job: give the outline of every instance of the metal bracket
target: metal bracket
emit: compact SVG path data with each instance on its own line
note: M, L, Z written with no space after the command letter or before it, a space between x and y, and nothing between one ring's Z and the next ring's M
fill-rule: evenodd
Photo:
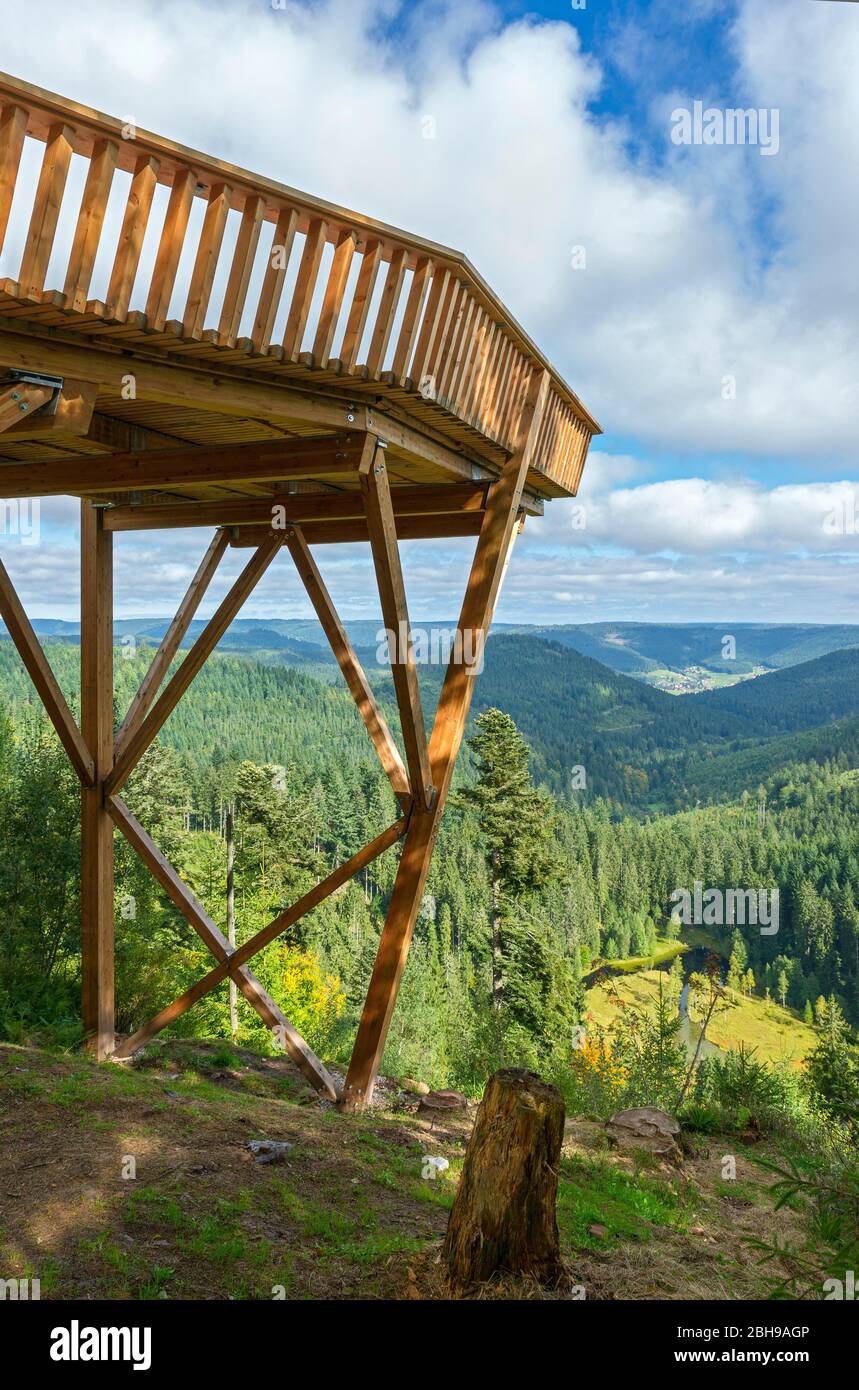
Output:
M50 388L53 394L50 400L33 413L38 414L52 415L56 413L57 406L64 383L64 378L60 376L43 374L21 369L9 369L4 379L10 383L18 383L36 387Z

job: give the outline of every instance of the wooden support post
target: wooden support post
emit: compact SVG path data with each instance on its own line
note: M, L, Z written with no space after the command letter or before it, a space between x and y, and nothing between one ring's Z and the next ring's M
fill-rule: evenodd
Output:
M227 861L226 887L227 893L227 937L233 952L236 945L235 918L235 841L233 812L231 808L226 810L225 830ZM229 982L229 1015L231 1036L234 1040L238 1032L237 991L235 981L231 978Z
M430 810L416 807L410 822L340 1104L342 1110L362 1110L371 1098L425 885L437 832L462 738L484 644L516 531L519 504L549 389L550 373L537 369L533 372L520 416L517 448L490 491L458 627L458 637L443 685L428 752L437 796Z
M114 1052L114 894L113 823L105 805L104 780L113 766L113 670L112 537L104 528L103 510L83 501L81 509L81 692L82 736L94 762L95 784L82 792L81 844L81 902L82 1016L84 1029L97 1060L103 1060Z

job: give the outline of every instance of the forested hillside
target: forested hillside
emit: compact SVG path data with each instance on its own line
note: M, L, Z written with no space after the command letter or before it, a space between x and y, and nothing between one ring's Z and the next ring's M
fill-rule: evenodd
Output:
M826 654L814 660L729 687L690 696L688 701L699 710L711 714L715 711L725 712L753 722L760 730L787 731L807 729L833 721L856 712L859 683L859 650L851 648Z
M617 809L648 815L669 812L712 800L732 799L776 773L787 761L840 759L851 766L859 734L854 716L859 709L859 652L848 650L726 689L678 699L610 669L568 647L528 635L501 633L490 637L475 695L471 723L482 709L498 707L509 712L531 746L533 775L557 796L573 795L581 805L606 800ZM222 652L204 669L167 724L161 739L189 760L189 776L204 781L218 800L219 767L226 759L286 763L300 757L316 771L335 745L340 764L353 764L367 755L366 734L333 662L311 643L304 645L320 658L298 666L280 664L276 653L247 660ZM142 641L121 639L117 649L116 678L118 705L127 705L152 651ZM13 702L29 701L32 688L10 644L0 640L0 692ZM79 680L79 648L70 638L49 642L49 654L64 687L74 700ZM361 649L362 659L393 726L398 722L389 672L377 664L376 647ZM440 689L442 666L422 665L420 679L426 713L432 716Z
M848 705L851 653L750 683L742 706L664 695L562 645L504 633L489 641L465 751L444 816L381 1066L383 1077L478 1096L500 1066L528 1067L560 1088L570 1116L609 1117L622 1108L655 1105L678 1115L694 1154L696 1133L716 1136L720 1154L764 1138L777 1162L796 1165L806 1198L790 1215L804 1242L800 1266L781 1255L743 1285L760 1298L783 1281L797 1293L853 1260L857 1242L854 1199L859 1006L859 716L780 733L764 680L794 682L787 722L800 722L805 690ZM155 1115L208 1087L212 1156L218 1134L247 1136L218 1100L212 1082L227 1077L247 1125L250 1089L265 1075L266 1127L287 1108L289 1132L317 1154L327 1142L262 1021L239 995L234 1030L225 983L176 1020L165 1043L147 1047L139 1066L160 1069L155 1083L106 1067L91 1079L50 1059L81 1044L79 786L9 643L0 641L0 1040L14 1060L0 1068L0 1085L24 1125L52 1136L66 1094L85 1124L112 1125L92 1103L115 1105L111 1082L141 1096L137 1124L152 1136ZM227 929L228 811L235 828L235 931L239 946L397 817L398 809L349 695L326 676L220 653L204 668L123 791L125 799L216 924ZM253 959L262 985L335 1073L347 1065L392 889L399 850L392 849ZM116 1029L127 1036L204 975L212 957L127 844L116 835ZM248 1215L224 1228L227 1200L218 1198L199 1235L178 1206L170 1220L170 1261L153 1282L147 1259L132 1260L141 1211L113 1203L118 1245L89 1243L91 1279L149 1296L221 1286L226 1263L243 1272L234 1296L255 1287L242 1235ZM596 1231L663 1234L678 1198L604 1153L605 1130L598 1124L593 1156L562 1164L559 1220L578 1250ZM378 1273L401 1245L403 1215L385 1216L372 1183L359 1197L367 1226L355 1219L355 1169L330 1211L307 1207L305 1239L313 1289L334 1258L338 1288L349 1287L342 1250ZM677 921L677 893L765 896L775 930L703 916L690 925ZM152 657L146 646L120 643L115 655L118 719ZM403 1192L402 1124L354 1132L387 1152L383 1191ZM67 637L45 648L72 705L77 706L79 651ZM146 1188L150 1229L160 1245L168 1208ZM427 713L434 707L441 671L420 668ZM378 669L373 677L394 729L390 677ZM684 1200L699 1202L714 1169L709 1161ZM338 1221L350 1237L334 1246L326 1235ZM226 1150L218 1178L236 1179ZM764 1211L759 1231L768 1240L775 1228ZM13 1230L11 1269L22 1265Z
M678 701L604 669L576 653L532 638L503 636L490 641L472 728L490 706L504 708L528 737L532 780L548 785L533 823L539 861L520 874L503 930L508 998L518 1000L510 1022L523 1049L546 1064L579 1004L575 980L601 958L647 955L673 926L669 921L671 892L700 879L713 886L779 887L783 905L779 933L719 942L726 956L738 949L760 992L775 993L784 974L787 1004L802 1011L831 996L855 1023L859 1020L859 788L849 773L856 720L848 721L832 745L775 740L780 767L759 779L761 740L742 747L752 719L701 701ZM225 914L224 809L235 807L239 840L237 870L240 938L249 935L323 873L396 818L396 808L348 694L301 673L219 655L205 668L129 787L128 800L219 922ZM0 685L5 713L0 750L0 809L6 829L0 883L0 1015L7 1030L20 1022L64 1018L73 1030L77 1004L77 788L9 644L0 644ZM482 768L478 750L465 759L443 827L385 1064L396 1071L419 1067L433 1079L471 1083L503 1048L490 1010L494 895L486 829L469 791ZM300 1019L317 1045L338 1057L353 1031L395 866L393 851L265 957L264 982ZM130 1028L191 982L205 958L199 944L125 846L119 846L117 897L133 903L134 916L120 918L119 980L120 1026ZM666 784L677 767L706 767L704 752L727 742L719 791L727 804L649 818L625 814L612 786L629 793L632 748ZM129 699L149 659L146 650L116 661L118 708ZM47 649L72 702L76 698L77 651L64 643ZM188 1028L222 1031L226 1001L215 996L188 1017ZM584 763L590 793L566 787L554 797L552 768ZM753 775L732 785L724 765L731 759ZM513 838L527 809L523 801L510 821ZM32 836L36 822L47 825L47 839ZM422 677L428 698L437 676ZM250 1014L242 1028L260 1032Z

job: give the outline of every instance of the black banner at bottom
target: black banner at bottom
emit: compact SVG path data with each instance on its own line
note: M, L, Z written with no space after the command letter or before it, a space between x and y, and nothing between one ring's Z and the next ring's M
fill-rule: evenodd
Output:
M573 1370L577 1357L602 1360L606 1371L641 1370L661 1374L674 1366L687 1376L709 1366L753 1365L769 1375L797 1367L816 1373L851 1361L858 1327L852 1306L837 1302L593 1302L570 1300L500 1302L469 1300L436 1303L318 1302L106 1302L14 1301L0 1301L0 1330L6 1355L12 1350L29 1370L43 1375L97 1377L101 1371L147 1374L208 1372L267 1378L312 1355L336 1358L338 1349L355 1355L362 1347L377 1365L381 1356L392 1370L400 1344L409 1361L400 1363L402 1374L415 1374L415 1352L430 1337L442 1362L455 1334L457 1367L468 1366L470 1345L483 1379L495 1345L499 1349L499 1370L509 1375L510 1333L539 1334L540 1373L552 1344Z

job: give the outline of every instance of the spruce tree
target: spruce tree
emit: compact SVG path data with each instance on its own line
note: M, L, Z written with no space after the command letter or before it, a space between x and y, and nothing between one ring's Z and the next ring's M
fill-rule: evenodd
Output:
M503 932L504 913L524 892L544 885L553 870L551 848L553 809L551 800L533 787L530 777L530 750L511 717L498 709L489 709L478 718L476 734L468 741L476 761L477 783L461 792L461 799L475 808L485 844L491 889L490 923L492 962L492 1002L499 1009L503 999L505 946Z

